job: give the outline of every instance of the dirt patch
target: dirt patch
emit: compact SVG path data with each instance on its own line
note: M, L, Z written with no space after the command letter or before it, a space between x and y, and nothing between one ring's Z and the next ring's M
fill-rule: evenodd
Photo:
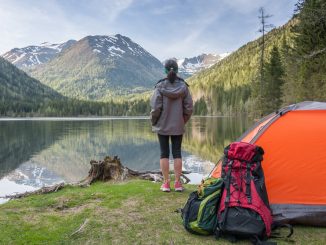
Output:
M103 214L111 220L120 220L123 225L127 225L131 223L135 223L135 222L140 224L144 223L144 219L143 216L140 211L140 206L142 205L140 200L133 197L134 198L129 198L123 201L121 207L114 209L106 210L105 214Z
M129 199L124 200L121 207L123 208L132 209L138 208L140 203L140 200L136 199L138 198L133 197L131 198L127 198Z
M21 216L23 221L29 224L34 225L38 225L40 221L40 219L39 215L35 215L35 213L31 212L33 213L26 214Z

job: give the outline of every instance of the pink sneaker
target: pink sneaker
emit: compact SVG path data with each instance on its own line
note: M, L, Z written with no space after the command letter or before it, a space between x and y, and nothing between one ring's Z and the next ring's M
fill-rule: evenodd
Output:
M174 188L176 192L182 192L184 189L181 182L180 181L176 181L174 184Z
M160 188L161 191L166 192L170 192L170 183L168 182L166 182L162 184Z

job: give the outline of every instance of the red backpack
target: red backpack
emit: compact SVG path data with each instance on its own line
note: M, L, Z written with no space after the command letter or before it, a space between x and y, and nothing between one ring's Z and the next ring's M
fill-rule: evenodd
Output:
M239 142L235 142L224 148L224 155L222 167L222 177L224 181L224 187L218 211L218 227L217 236L221 235L230 237L231 239L244 238L250 238L254 241L264 240L271 235L272 215L266 190L263 170L261 164L264 152L262 148L249 143Z

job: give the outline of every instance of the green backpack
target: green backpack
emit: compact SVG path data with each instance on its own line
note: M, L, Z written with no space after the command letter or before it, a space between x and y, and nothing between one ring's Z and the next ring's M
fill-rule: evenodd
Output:
M209 235L214 233L216 229L217 225L217 215L218 205L221 194L223 184L223 180L220 178L208 178L203 180L197 191L192 192L189 197L184 207L181 211L181 215L185 229L191 233L203 235Z

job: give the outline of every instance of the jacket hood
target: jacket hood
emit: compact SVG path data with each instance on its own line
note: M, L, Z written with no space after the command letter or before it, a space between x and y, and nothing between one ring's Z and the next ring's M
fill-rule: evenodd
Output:
M172 99L176 99L184 96L185 94L186 87L185 83L181 80L177 80L173 83L172 83L167 80L164 80L158 87L158 89L163 95Z

